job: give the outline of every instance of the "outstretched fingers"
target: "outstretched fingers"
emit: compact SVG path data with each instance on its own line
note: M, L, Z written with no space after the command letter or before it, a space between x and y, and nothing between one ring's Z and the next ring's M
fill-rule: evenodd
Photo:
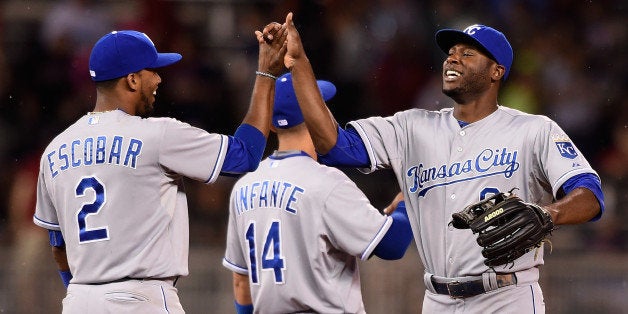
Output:
M256 29L255 34L259 44L261 44L265 42L265 38L262 32L257 30Z
M291 69L294 65L298 59L305 55L301 41L300 36L297 30L293 21L293 13L289 12L286 17L285 23L287 31L287 48L286 54L284 58L284 64L286 68Z

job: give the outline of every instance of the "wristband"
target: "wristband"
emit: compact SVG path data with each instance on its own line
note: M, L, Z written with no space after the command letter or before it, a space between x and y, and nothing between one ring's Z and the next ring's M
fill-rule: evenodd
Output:
M269 73L260 71L255 71L255 74L258 75L265 76L270 78L274 80L278 79L277 78L277 76L275 76Z
M234 301L234 303L236 311L237 314L252 314L253 312L253 304L246 305L242 305L240 304L236 301Z

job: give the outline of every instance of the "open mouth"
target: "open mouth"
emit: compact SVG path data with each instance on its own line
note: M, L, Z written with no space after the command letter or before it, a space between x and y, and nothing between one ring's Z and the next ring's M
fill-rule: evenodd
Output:
M445 77L448 79L454 79L461 76L462 74L460 72L453 70L446 70L445 73Z

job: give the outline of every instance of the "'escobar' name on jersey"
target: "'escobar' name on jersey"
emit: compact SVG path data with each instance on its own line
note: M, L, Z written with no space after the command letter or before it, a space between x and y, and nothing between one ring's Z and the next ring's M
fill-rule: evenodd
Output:
M81 139L76 139L69 143L63 143L53 150L46 154L48 165L54 179L60 173L71 168L101 164L108 164L129 167L135 169L138 157L141 153L142 145L142 141L134 138L127 139L122 136L114 136L112 137L102 136L96 137L89 137Z

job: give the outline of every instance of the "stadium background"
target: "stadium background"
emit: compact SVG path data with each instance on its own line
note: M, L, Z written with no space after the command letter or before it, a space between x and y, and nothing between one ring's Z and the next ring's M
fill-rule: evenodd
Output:
M600 222L576 226L562 226L553 236L553 252L547 255L541 277L548 313L625 313L628 303L628 174L627 25L625 1L512 0L460 1L371 0L367 1L276 1L200 0L178 1L124 0L82 1L0 0L0 223L0 313L59 313L64 290L51 257L46 233L31 223L39 154L50 139L94 105L94 90L86 68L91 47L102 34L115 29L138 29L150 35L160 51L179 51L184 57L181 63L163 70L156 115L168 115L212 131L232 134L247 108L257 63L257 45L252 32L271 21L282 21L286 13L292 10L318 78L334 81L338 88L337 96L328 103L340 123L372 115L387 115L406 108L417 107L436 109L450 106L449 100L440 94L440 68L444 56L436 46L432 36L437 29L481 23L500 29L508 36L515 51L514 69L500 97L502 103L528 112L548 115L563 127L601 175L606 199L606 213ZM191 221L190 276L179 281L180 300L189 313L233 313L230 273L221 266L226 230L227 197L234 178L222 178L213 186L187 181ZM413 243L404 260L389 262L374 259L361 265L364 298L368 313L418 313L423 293L422 268ZM391 173L384 171L368 176L346 170L378 208L385 206L398 188ZM266 154L274 143L272 136Z

